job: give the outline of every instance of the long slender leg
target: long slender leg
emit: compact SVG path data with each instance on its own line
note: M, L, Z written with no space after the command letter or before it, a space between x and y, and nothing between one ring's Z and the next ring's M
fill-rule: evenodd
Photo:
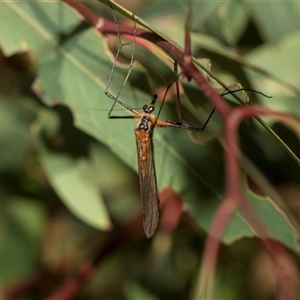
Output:
M239 88L235 90L231 91L232 90L224 90L221 95L222 96L223 96L234 93L240 91L247 91L256 93L261 95L267 98L272 98L272 96L269 96L265 94L264 93L253 89L248 88L244 88L242 87L240 88Z
M177 122L179 125L182 124L182 111L180 97L179 87L178 76L178 66L177 62L174 62L174 71L176 78L175 84L176 86L177 103L178 122Z
M209 121L214 113L216 108L214 107L204 124L201 128L194 127L181 124L169 124L168 126L184 129L194 131L203 132L206 127ZM225 95L240 91L249 91L257 93L262 95L268 98L273 98L259 91L254 90L252 89L244 88L240 88L233 91L227 90L225 90L221 95L221 96L225 96Z
M114 102L111 108L108 113L108 118L110 118L113 110L117 102L118 103L122 105L119 101L116 101L119 97L128 80L128 79L133 68L134 56L136 40L136 24L135 19L133 14L133 18L134 22L133 36L132 47L130 61L128 69L124 80L116 96L113 96L110 92L109 94L109 89L118 59L119 56L122 48L125 44L123 44L121 38L120 33L119 26L116 15L111 2L109 0L109 5L111 9L114 21L116 26L116 30L118 39L118 43L119 43L117 51L109 77L107 83L105 90L105 95L106 95L113 100L114 100Z
M203 132L210 120L215 111L216 108L214 107L208 117L204 124L201 128L197 127L190 126L182 124L169 121L162 122L158 122L158 124L157 125L161 127L173 127L181 129L191 130L192 131ZM263 95L263 96L269 98L273 98L259 91L257 91L253 89L244 88L240 88L232 91L228 90L222 91L224 92L220 95L223 96L240 91L249 91L257 93ZM167 91L169 87L170 89L170 84L167 88ZM172 81L172 83L171 86L173 83ZM166 94L164 97L165 98Z
M206 127L213 114L215 110L215 108L214 107L204 124L201 128L190 126L182 124L182 111L180 99L179 88L178 77L179 79L180 74L178 74L178 65L175 61L174 64L174 71L176 76L175 77L170 83L167 87L159 109L157 115L157 125L161 127L172 127L194 131L202 132ZM160 120L162 121L161 123L158 119L163 105L168 92L171 87L174 83L175 81L176 87L177 101L177 105L178 121L176 122L164 120ZM153 105L154 105L157 98L157 95L155 95L151 103Z
M133 115L140 116L141 114L141 113L137 111L130 106L126 104L126 103L115 97L111 94L106 92L105 94L111 99L114 101L114 104L118 103L118 104L122 106L126 109L135 114ZM111 113L112 110L110 110L108 116L108 118L112 119L115 118L135 118L135 116L112 116Z

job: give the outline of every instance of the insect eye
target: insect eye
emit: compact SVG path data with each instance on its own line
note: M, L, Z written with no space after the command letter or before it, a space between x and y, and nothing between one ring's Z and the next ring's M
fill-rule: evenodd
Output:
M147 113L152 113L154 110L154 106L152 105L144 105L143 108L144 112Z
M148 112L153 112L154 110L154 106L149 106L148 108Z

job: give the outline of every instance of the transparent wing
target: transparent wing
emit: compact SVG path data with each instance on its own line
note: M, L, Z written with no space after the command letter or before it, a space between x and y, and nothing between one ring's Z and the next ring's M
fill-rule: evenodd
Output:
M152 133L147 132L143 130L135 129L138 159L139 173L140 189L142 201L143 217L143 226L146 237L149 238L153 235L156 230L159 220L159 201L157 187L153 148Z

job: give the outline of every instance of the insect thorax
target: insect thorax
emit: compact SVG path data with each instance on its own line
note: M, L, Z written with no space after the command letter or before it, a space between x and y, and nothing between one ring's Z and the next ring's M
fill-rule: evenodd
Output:
M140 121L137 125L135 130L139 130L147 132L151 132L153 127L155 126L154 123L154 117L150 116L146 115L148 116L143 116Z

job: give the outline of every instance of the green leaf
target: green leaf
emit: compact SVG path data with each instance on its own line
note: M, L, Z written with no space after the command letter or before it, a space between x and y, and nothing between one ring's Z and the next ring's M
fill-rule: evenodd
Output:
M52 131L56 126L55 122L50 122L49 121L49 112L44 111L32 127L32 131L34 135L40 158L51 184L68 208L78 217L90 225L98 229L108 230L111 226L105 206L101 197L100 190L94 175L95 171L89 160L84 158L72 158L66 154L52 151L48 148L44 141L45 131ZM48 126L52 123L52 129Z
M291 249L297 250L298 253L300 249L299 238L299 234L297 226L294 222L292 218L289 217L289 213L282 208L279 204L269 197L261 197L250 190L246 192L251 204L252 205L265 226L266 226L269 232L271 237L274 237L282 243L287 246Z
M266 41L273 42L278 42L286 35L300 30L300 18L299 20L300 5L298 1L279 1L275 2L261 1L249 1L247 3L258 28Z
M235 44L240 37L248 23L248 16L247 11L244 7L244 4L238 1L230 2L219 1L215 1L204 3L200 1L195 2L191 2L191 9L193 13L192 24L192 31L204 32L208 33L226 44Z
M281 85L275 82L271 76L267 77L252 70L247 70L247 74L251 77L252 81L258 89L262 89L267 93L275 95L291 95L291 90L289 86L293 86L297 87L299 84L298 77L298 65L300 61L299 55L295 49L298 49L300 45L300 33L292 33L294 34L287 35L276 45L265 44L255 49L247 54L246 57L249 62L259 67L274 76L279 77L282 81ZM272 99L266 99L265 103L267 102L272 103ZM288 86L285 83L290 84Z

